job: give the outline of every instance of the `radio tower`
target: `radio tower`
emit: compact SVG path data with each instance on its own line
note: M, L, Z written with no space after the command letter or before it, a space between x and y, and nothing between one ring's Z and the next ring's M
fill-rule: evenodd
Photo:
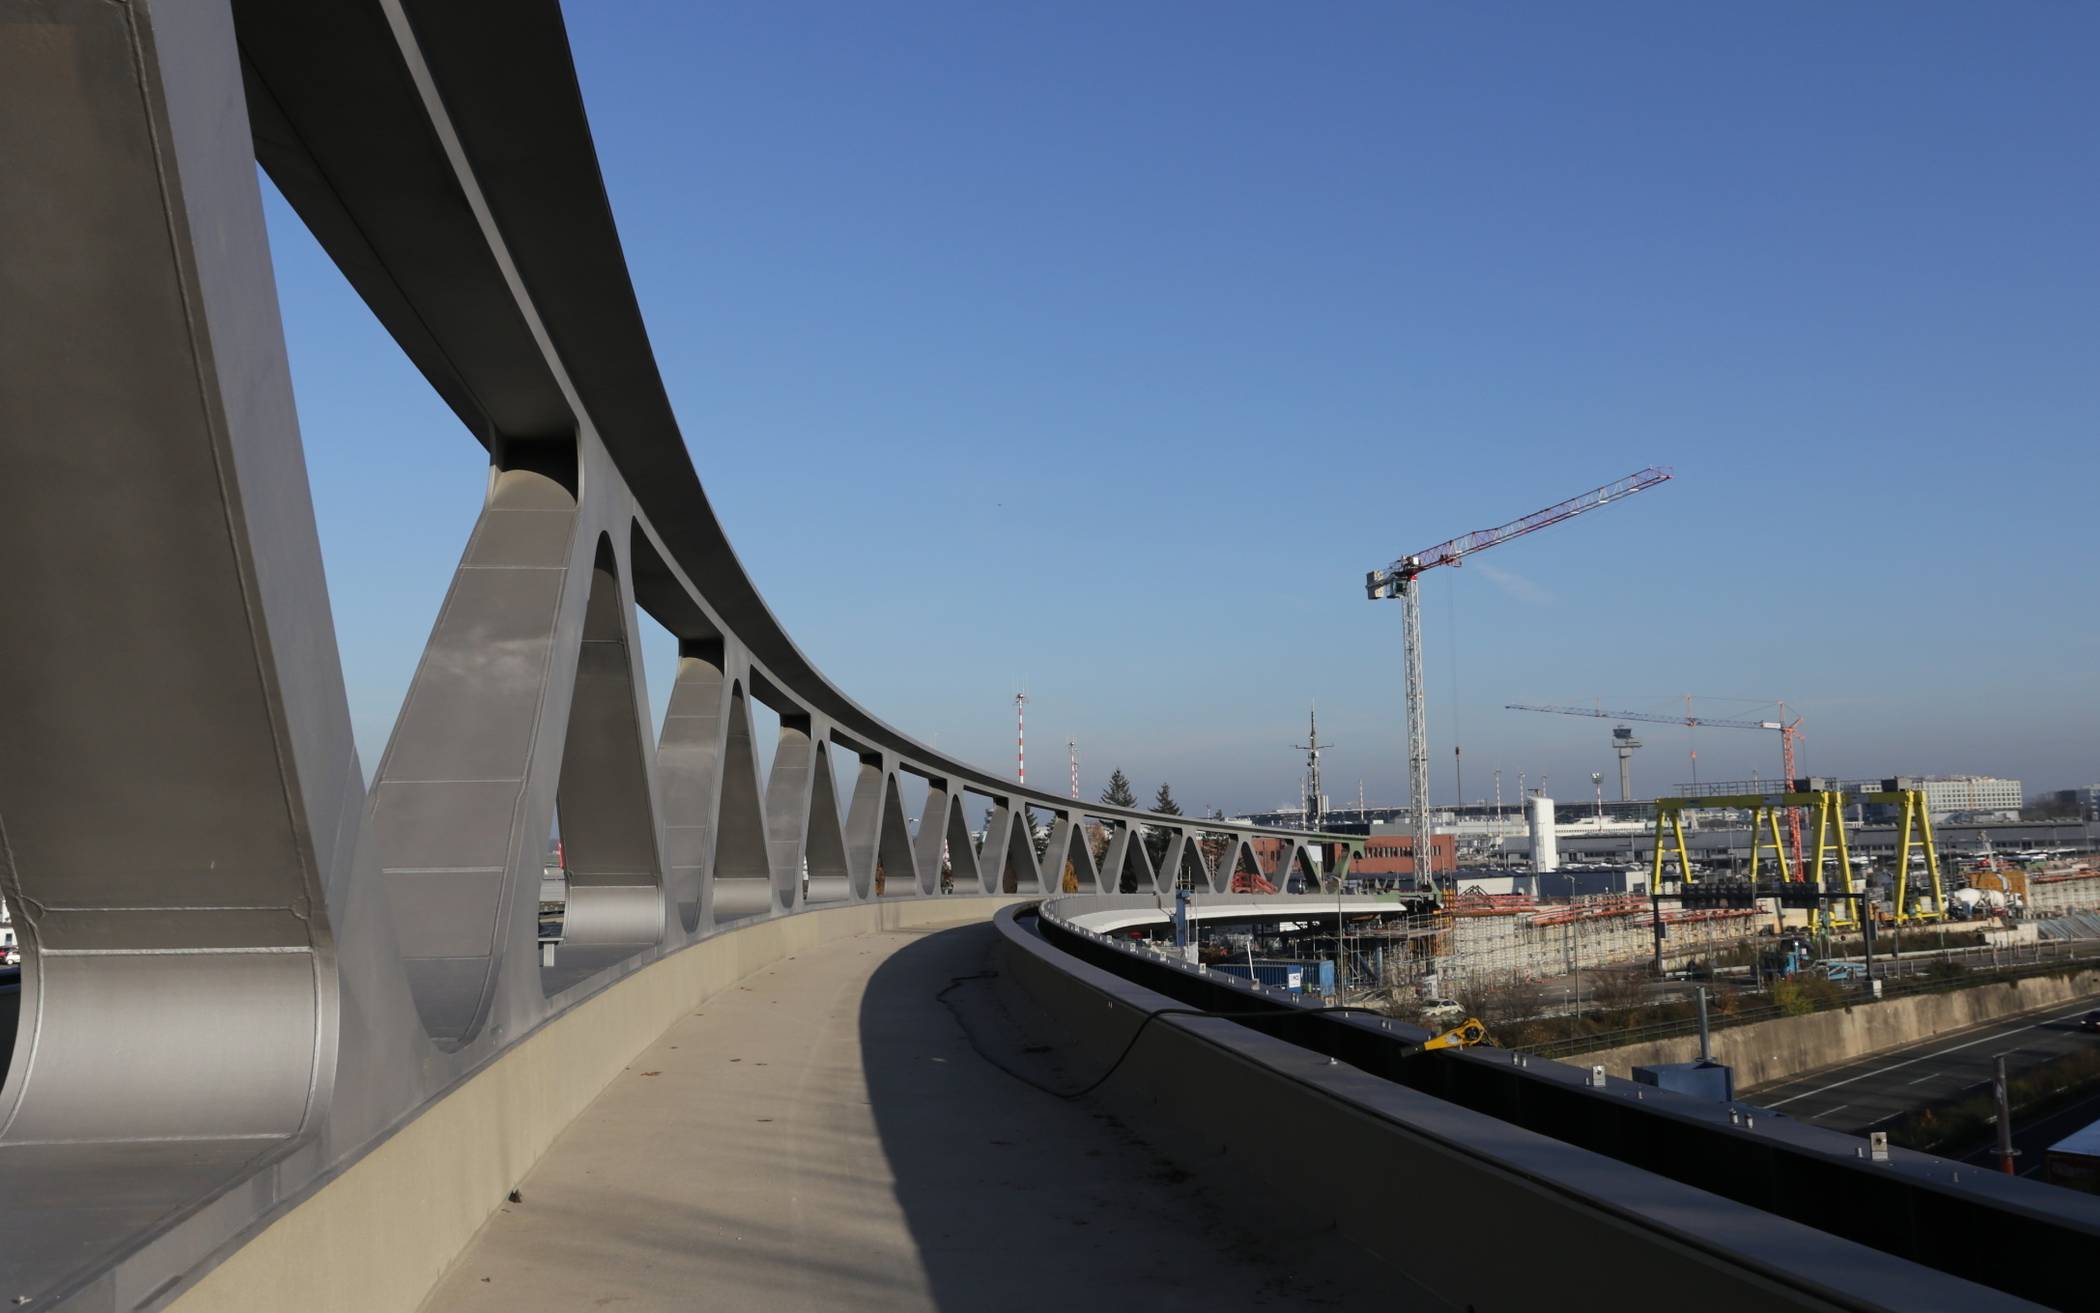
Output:
M1318 831L1324 820L1320 766L1320 755L1322 748L1317 736L1316 704L1310 714L1308 742L1293 747L1307 752L1307 771L1305 783L1305 828Z
M1068 739L1068 756L1070 772L1070 796L1075 800L1079 798L1079 762L1075 739Z
M1014 696L1017 724L1017 783L1025 786L1025 706L1028 696L1024 691L1017 691Z

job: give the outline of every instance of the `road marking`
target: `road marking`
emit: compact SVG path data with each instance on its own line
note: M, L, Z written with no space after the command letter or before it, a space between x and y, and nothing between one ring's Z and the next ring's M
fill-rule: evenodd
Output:
M1842 1104L1833 1108L1817 1113L1811 1114L1809 1119L1814 1119L1826 1116L1834 1115L1839 1112L1850 1106L1849 1104Z
M2008 1030L1993 1032L1963 1043L1877 1068L1779 1100L1762 1104L1768 1108L1776 1108L1809 1096L1906 1067L1920 1061L1940 1057L1980 1044L1997 1041L2091 1010L2089 1001L2062 1013L2043 1017L2032 1023Z
M1943 1073L1934 1072L1917 1078L1906 1083L1912 1085L1934 1079Z

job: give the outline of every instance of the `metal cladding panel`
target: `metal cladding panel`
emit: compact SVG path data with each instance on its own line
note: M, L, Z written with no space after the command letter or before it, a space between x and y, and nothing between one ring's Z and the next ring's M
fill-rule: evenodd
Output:
M372 813L380 841L380 860L388 871L497 870L507 867L512 823L522 783L514 779L382 783L374 789Z
M392 901L397 911L397 931L402 952L412 958L433 957L487 956L496 952L498 924L494 917L508 873L505 867L476 870L389 872L388 879L396 896Z
M302 951L268 952L44 956L40 961L41 1030L102 1035L100 1045L36 1046L27 1056L36 1078L5 1132L9 1142L281 1137L297 1132L310 1094L318 1009L313 954ZM209 1073L209 1081L172 1080L173 1073Z
M385 764L385 778L406 781L519 779L536 725L564 584L564 573L558 570L469 568L460 570L416 677Z

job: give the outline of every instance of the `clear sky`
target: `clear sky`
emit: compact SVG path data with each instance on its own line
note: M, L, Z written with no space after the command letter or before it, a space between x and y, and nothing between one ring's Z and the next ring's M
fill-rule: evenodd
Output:
M1188 807L1265 808L1293 797L1308 703L1318 701L1331 795L1405 801L1397 604L1364 601L1363 571L1466 530L1496 524L1651 463L1675 466L1676 482L1425 580L1435 800L1455 797L1451 745L1464 743L1468 799L1527 778L1571 799L1613 767L1606 723L1502 711L1506 701L1577 701L1669 713L1689 691L1707 715L1750 714L1783 697L1806 718L1805 766L1841 776L1964 769L2023 776L2032 790L2100 780L2100 649L2094 543L2100 423L2100 5L2076 3L1345 3L805 4L571 4L584 95L658 357L696 463L749 570L806 653L861 703L952 753L1010 772L1014 684L1029 686L1032 783L1062 787L1066 737L1079 739L1087 796L1120 764L1145 796L1164 778ZM372 769L479 503L484 459L272 194L270 224L326 556L365 767ZM1777 773L1776 735L1704 732L1702 778ZM1687 778L1685 730L1648 726L1634 776L1643 796ZM652 698L662 704L666 649L650 639Z

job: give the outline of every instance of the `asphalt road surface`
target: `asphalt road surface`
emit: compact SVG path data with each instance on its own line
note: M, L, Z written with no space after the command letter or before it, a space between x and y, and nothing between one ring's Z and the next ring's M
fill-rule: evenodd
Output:
M1996 1056L2006 1055L2012 1075L2065 1054L2100 1045L2100 1035L2082 1033L2076 1025L2085 1012L2100 1009L2100 1000L2091 999L1995 1022L1836 1065L1742 1092L1741 1099L1822 1127L1857 1134L1880 1129L1903 1114L1920 1107L1946 1102L1989 1086ZM2081 1121L2071 1121L2056 1137L2100 1116L2098 1105ZM2039 1165L2039 1150L2023 1158L2022 1169Z

